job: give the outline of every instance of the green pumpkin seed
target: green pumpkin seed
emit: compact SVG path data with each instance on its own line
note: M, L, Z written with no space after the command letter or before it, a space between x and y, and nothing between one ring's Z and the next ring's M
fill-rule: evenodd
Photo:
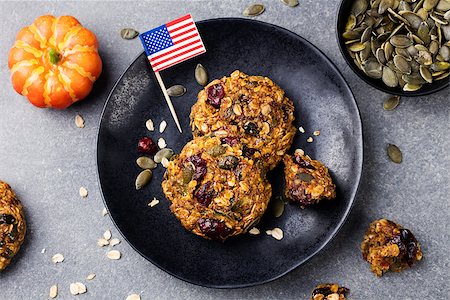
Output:
M145 186L149 183L152 177L152 171L147 169L147 170L142 171L137 177L135 182L135 186L136 190L139 190Z
M281 0L282 3L290 7L294 7L298 5L299 4L298 0Z
M356 18L355 16L351 14L349 17L345 26L345 32L347 32L353 30L356 26Z
M157 165L154 160L148 157L142 156L136 160L137 165L141 168L144 169L153 169L157 167Z
M431 11L439 2L439 0L425 0L423 3L423 8L428 11Z
M384 101L383 105L383 109L387 111L389 111L393 110L399 105L400 101L400 96L391 96Z
M311 182L314 178L313 176L307 173L298 173L297 172L296 177L299 179L306 182Z
M420 66L420 74L424 80L428 82L428 83L432 83L433 80L431 72L425 66L421 65Z
M169 96L174 97L179 97L185 94L186 92L186 88L184 86L180 85L174 85L167 89L167 92Z
M163 148L156 153L154 157L154 161L157 163L161 163L163 158L169 159L173 156L174 152L172 149L168 148Z
M390 87L394 87L398 86L398 79L394 71L392 71L389 67L385 66L383 68L382 80L386 85Z
M239 160L237 157L229 155L230 156L225 156L219 160L218 164L219 168L227 170L230 170L235 169L239 162Z
M188 165L184 166L182 171L183 175L183 183L186 184L187 184L192 180L194 172L194 168L192 164L186 164Z
M243 15L246 16L251 16L249 17L257 16L261 14L265 11L265 9L264 5L260 4L254 4L249 6L243 11Z
M416 91L420 89L422 85L418 84L417 85L413 84L407 83L403 88L404 91L408 91L411 92Z
M139 34L139 32L134 29L130 28L125 28L121 30L120 33L121 38L124 39L128 40L136 38Z
M215 145L207 150L206 152L210 155L214 157L217 157L224 154L226 151L226 147L225 147L221 145Z
M198 83L203 86L204 86L207 84L208 80L208 75L206 70L201 64L197 64L195 71L195 78Z
M366 11L367 8L369 4L367 0L356 0L355 2L354 0L351 10L352 14L356 16L357 17Z
M399 164L402 162L402 153L400 149L395 145L391 144L388 144L387 153L388 156L392 162Z

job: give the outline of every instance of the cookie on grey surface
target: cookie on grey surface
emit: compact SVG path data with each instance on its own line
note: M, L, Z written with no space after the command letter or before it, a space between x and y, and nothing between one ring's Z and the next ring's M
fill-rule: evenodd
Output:
M20 249L25 237L26 229L26 223L22 205L11 188L8 184L0 180L0 271L5 269L10 264L12 259Z

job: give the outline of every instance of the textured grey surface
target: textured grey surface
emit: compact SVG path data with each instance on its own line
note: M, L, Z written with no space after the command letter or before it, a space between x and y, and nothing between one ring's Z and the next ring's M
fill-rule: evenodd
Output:
M324 51L337 65L352 88L361 111L365 138L365 158L363 175L355 206L348 221L331 245L305 265L277 281L261 286L235 290L213 290L185 283L163 272L142 258L125 243L115 246L124 254L120 261L110 261L105 257L106 249L97 247L96 241L107 228L121 239L108 217L101 216L103 206L96 176L96 135L101 111L109 91L118 77L141 50L139 40L122 41L116 32L124 27L133 27L142 31L188 12L197 20L229 16L239 16L249 1L211 1L69 2L0 2L0 87L0 178L11 184L25 205L29 228L27 239L20 254L11 267L0 275L0 299L46 299L50 285L58 284L60 290L58 299L70 299L69 284L76 281L86 282L88 293L76 297L88 299L125 299L129 293L141 293L143 299L232 298L305 299L315 284L322 282L338 282L350 288L352 299L446 299L450 291L450 199L450 123L449 90L421 98L403 98L400 106L393 112L382 111L382 102L386 95L364 84L346 65L339 52L335 39L334 24L338 1L316 0L302 0L297 8L289 8L274 0L260 1L267 5L267 11L257 19L279 25L300 34ZM102 77L87 100L64 111L36 109L12 90L6 58L16 32L39 15L48 13L57 15L68 14L74 15L97 34L105 67ZM411 229L423 246L424 260L403 274L389 274L377 279L361 258L358 247L368 222L381 217L390 218ZM404 152L404 162L400 166L389 162L385 155L387 143L396 143ZM74 117L78 112L86 119L86 127L80 130L74 126ZM57 252L63 253L66 259L63 263L54 266L50 257ZM80 198L77 191L82 185L90 191L87 199ZM91 272L98 276L90 282L83 279Z

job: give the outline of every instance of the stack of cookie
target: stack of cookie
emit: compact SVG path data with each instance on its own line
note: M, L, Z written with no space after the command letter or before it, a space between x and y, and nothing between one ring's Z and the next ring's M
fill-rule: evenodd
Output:
M271 187L266 178L266 172L277 165L291 146L296 130L293 124L294 118L294 105L285 95L283 90L267 77L257 76L249 76L239 71L235 71L230 76L212 81L200 92L191 112L191 126L194 139L187 144L176 158L172 160L168 166L162 186L167 199L171 202L171 210L187 230L203 237L218 240L224 240L228 237L244 233L257 223L266 209L272 193Z

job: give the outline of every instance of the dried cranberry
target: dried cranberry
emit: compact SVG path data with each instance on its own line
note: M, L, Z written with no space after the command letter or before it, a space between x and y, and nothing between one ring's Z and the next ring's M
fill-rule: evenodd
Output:
M202 159L200 155L194 155L189 157L185 160L188 162L190 162L195 166L192 179L198 181L199 181L205 177L207 170L206 161Z
M291 191L291 196L292 200L298 202L302 205L306 205L304 206L311 204L311 195L305 193L305 189L300 186L298 186Z
M221 138L221 140L222 145L223 144L227 144L231 146L235 146L238 142L238 140L236 138L232 137L225 137Z
M152 139L148 137L142 137L139 141L138 143L137 150L139 152L148 154L153 155L158 151L158 147Z
M312 166L310 162L305 160L299 155L295 155L293 159L295 163L304 168L311 169L315 170L314 166Z
M209 206L209 205L214 197L215 193L214 191L212 182L208 182L203 185L196 191L194 196L200 204L206 207Z
M247 158L249 158L254 155L254 154L257 150L253 148L250 148L246 145L244 145L242 151L242 155Z
M209 102L213 107L218 108L219 108L221 104L221 100L224 96L225 94L223 86L220 84L216 84L211 86L207 89L207 97Z
M244 129L245 133L246 133L253 136L258 136L259 132L259 131L256 124L251 122L247 123L249 124L244 125Z
M407 229L400 229L400 234L394 237L391 242L397 244L399 248L400 252L400 256L404 259L409 266L412 266L416 258L417 253L418 249L418 243L416 239L412 233Z
M208 237L214 240L223 241L230 234L232 230L225 225L225 223L217 220L205 218L200 218L197 222L199 226L201 231Z

